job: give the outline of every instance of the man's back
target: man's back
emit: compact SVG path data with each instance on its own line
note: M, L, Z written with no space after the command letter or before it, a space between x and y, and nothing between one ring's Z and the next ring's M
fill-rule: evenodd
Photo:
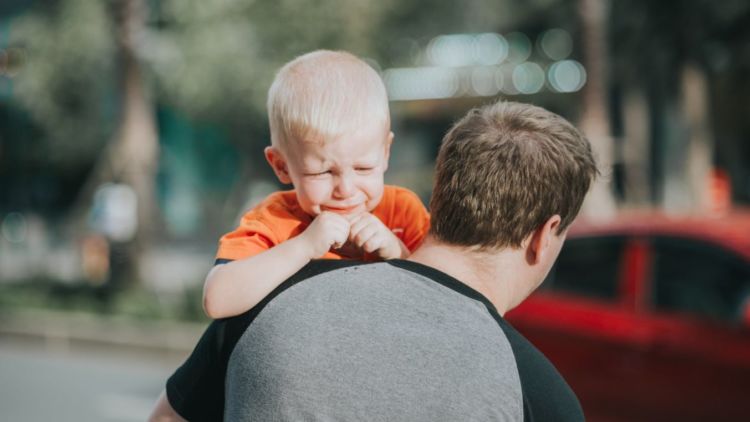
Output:
M352 261L328 260L311 262L247 314L211 323L188 360L168 379L166 393L171 408L190 421L299 420L383 420L436 421L472 420L579 421L585 419L576 396L548 360L498 314L495 308L484 296L447 274L419 263L399 260L363 265Z
M311 263L285 282L254 309L236 318L212 323L188 361L167 381L167 404L160 400L154 416L170 416L175 411L190 420L247 419L362 419L435 420L520 419L550 421L580 421L584 417L578 399L550 362L500 316L522 301L545 279L563 244L566 230L576 216L598 171L589 141L565 119L541 108L518 103L499 102L470 111L447 132L439 150L430 204L431 224L427 237L406 261L393 260L367 267L351 263ZM339 279L350 272L350 281ZM305 285L321 286L318 292Z
M502 329L483 303L462 285L449 286L419 274L383 263L349 267L321 274L290 286L263 307L239 339L229 359L226 378L225 419L232 421L255 420L406 420L412 421L499 420L522 420L523 402L518 372L511 347Z

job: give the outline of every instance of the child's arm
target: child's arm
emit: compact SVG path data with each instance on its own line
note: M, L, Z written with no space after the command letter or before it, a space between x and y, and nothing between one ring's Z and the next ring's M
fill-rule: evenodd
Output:
M371 213L366 212L358 216L351 221L351 226L349 235L349 239L360 248L369 253L377 252L378 256L384 260L391 259L408 257L411 253L404 243L379 219Z
M252 308L284 281L303 267L312 259L321 257L332 247L339 247L345 243L349 234L350 224L345 218L335 213L324 212L317 216L304 232L269 249L251 257L216 266L207 275L204 288L203 303L206 314L212 318L224 318L241 314Z
M188 422L176 412L169 402L164 391L163 390L147 422Z

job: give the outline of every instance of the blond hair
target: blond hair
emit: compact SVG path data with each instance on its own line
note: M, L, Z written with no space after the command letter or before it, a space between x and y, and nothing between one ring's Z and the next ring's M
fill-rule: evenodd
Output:
M483 249L521 246L522 241L555 214L562 216L557 234L565 230L578 214L585 195L598 172L589 142L565 119L540 107L512 102L499 102L472 111L453 126L444 138L437 158L436 173L431 201L431 234L446 243Z
M318 50L303 55L289 62L279 70L269 90L267 103L272 145L282 148L286 147L291 141L329 139L345 133L353 132L367 124L377 123L390 124L387 94L383 83L377 72L365 62L350 53L339 51Z

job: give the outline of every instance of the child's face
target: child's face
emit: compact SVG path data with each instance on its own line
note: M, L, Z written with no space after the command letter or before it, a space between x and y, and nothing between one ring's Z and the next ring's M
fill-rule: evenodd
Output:
M287 147L284 153L273 147L266 148L266 157L282 183L293 183L298 201L303 210L310 215L316 216L324 211L328 211L346 215L354 215L373 210L381 200L383 192L383 175L387 168L390 145L393 136L386 124L374 124L354 132L332 139L297 142Z

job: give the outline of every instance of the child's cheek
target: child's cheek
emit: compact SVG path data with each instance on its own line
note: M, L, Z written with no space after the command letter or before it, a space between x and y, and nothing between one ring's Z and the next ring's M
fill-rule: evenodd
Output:
M304 188L305 190L305 195L309 202L316 204L320 204L326 201L330 195L330 191L329 184L324 181L320 180L314 180L307 182Z

